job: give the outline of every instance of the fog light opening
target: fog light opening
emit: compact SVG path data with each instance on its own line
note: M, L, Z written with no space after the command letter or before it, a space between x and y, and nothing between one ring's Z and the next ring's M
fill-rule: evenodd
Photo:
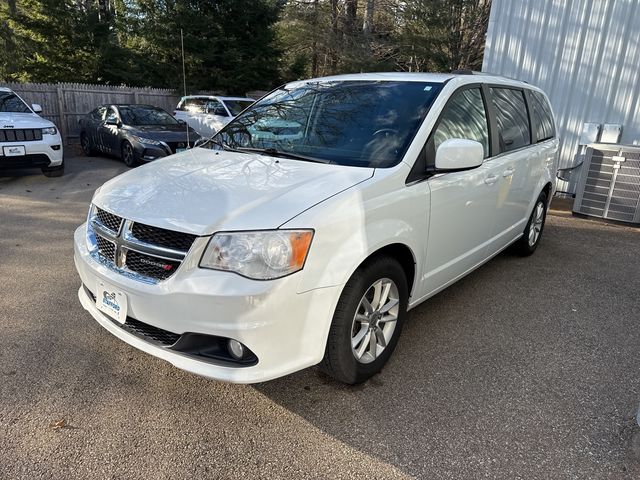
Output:
M245 348L243 344L233 339L229 339L228 344L228 348L229 352L235 359L240 360L242 359L245 353Z

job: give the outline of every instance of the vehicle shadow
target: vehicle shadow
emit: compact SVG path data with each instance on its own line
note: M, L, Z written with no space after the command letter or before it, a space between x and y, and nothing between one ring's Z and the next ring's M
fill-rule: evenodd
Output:
M634 314L621 306L635 301L631 293L622 294L613 286L627 283L640 284L628 262L640 267L637 257L617 258L614 253L594 260L581 245L640 244L640 238L635 231L593 224L570 219L551 219L543 242L534 256L522 259L507 251L446 290L411 311L394 355L382 372L363 385L344 386L314 368L254 387L260 392L345 444L420 478L537 477L549 478L583 472L588 478L607 461L621 472L630 467L625 457L629 439L610 433L611 418L602 418L602 412L615 408L614 421L631 425L629 418L640 395L640 385L631 360L638 350L629 339L640 340L640 328L633 319ZM592 461L586 461L583 452L589 450ZM620 373L623 364L631 371Z

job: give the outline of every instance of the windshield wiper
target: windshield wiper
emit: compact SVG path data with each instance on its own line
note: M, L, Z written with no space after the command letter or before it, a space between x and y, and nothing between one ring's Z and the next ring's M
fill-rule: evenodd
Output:
M274 148L264 148L242 147L237 147L236 151L247 151L259 153L275 157L286 158L325 164L330 164L332 161L324 159L283 151L281 151Z
M210 142L218 146L224 150L229 151L241 153L241 150L230 146L219 138L215 138L215 135L208 139L206 143Z

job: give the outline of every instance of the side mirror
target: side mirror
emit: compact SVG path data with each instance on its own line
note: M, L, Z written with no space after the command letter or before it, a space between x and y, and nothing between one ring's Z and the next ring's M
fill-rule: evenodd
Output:
M186 122L185 121L181 119L177 119L177 120L180 125L186 125Z
M443 142L437 149L435 159L435 168L439 171L455 171L466 170L476 168L483 164L484 156L484 149L481 143L472 140L464 139L450 139Z
M43 112L43 110L40 104L35 104L35 103L31 106L34 113L39 114Z

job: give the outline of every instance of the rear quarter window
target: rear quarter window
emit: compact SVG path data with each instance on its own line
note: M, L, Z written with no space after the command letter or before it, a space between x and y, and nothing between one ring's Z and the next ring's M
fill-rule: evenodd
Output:
M555 127L552 112L549 104L545 96L538 92L534 91L530 91L530 96L533 119L535 123L535 127L536 141L538 142L550 139L555 137Z
M501 153L518 149L531 144L531 134L527 107L523 91L516 89L491 87L490 89L493 105L495 109L499 141L499 148Z

